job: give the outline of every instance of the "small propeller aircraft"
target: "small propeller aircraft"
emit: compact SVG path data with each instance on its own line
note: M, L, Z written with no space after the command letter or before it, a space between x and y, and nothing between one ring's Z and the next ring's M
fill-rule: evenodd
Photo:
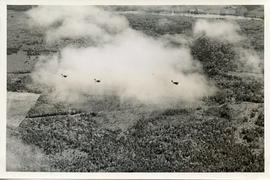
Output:
M62 75L61 73L62 77L67 78L67 75L63 74Z
M171 80L172 83L176 85L180 84L179 83L179 82Z
M97 83L100 83L101 81L102 80L95 79L93 80Z

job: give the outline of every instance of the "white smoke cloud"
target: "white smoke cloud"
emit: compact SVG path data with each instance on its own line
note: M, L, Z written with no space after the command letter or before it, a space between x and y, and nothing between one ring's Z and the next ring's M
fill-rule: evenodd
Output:
M183 34L176 34L172 35L170 34L166 34L162 36L161 35L161 40L165 43L163 44L167 44L167 46L172 47L184 47L188 48L192 43L193 39L192 37L189 37Z
M78 7L74 8L64 7L38 7L29 12L30 16L38 25L47 27L46 36L49 41L67 37L72 39L87 36L96 40L101 46L91 46L84 48L76 48L69 46L61 50L60 55L56 55L51 57L45 56L41 57L32 75L34 82L46 85L54 89L55 97L71 102L81 100L83 95L101 95L114 93L121 97L122 100L135 99L143 103L150 104L169 104L173 102L180 102L189 103L198 101L205 96L210 96L214 94L216 89L212 83L208 81L202 72L200 63L194 60L191 55L189 48L185 47L177 48L169 47L160 39L154 39L134 30L129 27L126 19L121 16L114 15L109 12L93 7ZM179 85L172 84L171 80L179 82ZM57 26L53 26L54 22L62 22ZM93 79L100 79L101 83L96 83ZM63 78L61 74L67 75L67 78Z
M258 73L262 73L263 69L263 59L261 59L255 50L251 49L237 48L236 50L239 54L239 59L238 59L241 65L242 66L238 67L245 71L249 72Z
M17 137L11 136L7 136L7 154L6 159L7 171L27 171L31 172L46 171L51 171L50 166L49 159L41 150L36 147L32 145L28 145L24 143Z
M232 21L224 21L219 20L217 21L201 20L197 20L194 26L193 32L195 36L197 36L203 34L208 37L215 39L219 41L227 42L231 43L234 50L237 54L238 55L236 60L239 65L239 70L244 71L255 73L261 73L263 70L263 60L254 49L250 48L243 48L241 43L250 43L244 40L248 40L246 36L240 33L241 31L240 27L236 22ZM239 42L243 40L240 44Z
M240 30L240 28L238 24L232 22L226 21L210 21L201 19L197 21L196 22L193 29L193 33L196 35L197 35L202 33L209 37L224 41L227 41L233 43L238 42L244 38L239 34Z
M66 38L76 39L81 38L89 38L95 42L105 42L111 40L112 36L128 28L128 21L124 18L113 14L96 7L92 6L40 6L27 12L27 13L32 20L33 25L37 25L46 29L46 37L47 43L52 43L61 39Z

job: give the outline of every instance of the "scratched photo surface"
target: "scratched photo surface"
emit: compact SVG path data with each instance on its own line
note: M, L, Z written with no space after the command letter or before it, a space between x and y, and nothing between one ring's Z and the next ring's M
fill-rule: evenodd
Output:
M264 172L264 6L253 5L191 6L187 5L167 6L65 6L7 5L7 102L6 171L25 172Z

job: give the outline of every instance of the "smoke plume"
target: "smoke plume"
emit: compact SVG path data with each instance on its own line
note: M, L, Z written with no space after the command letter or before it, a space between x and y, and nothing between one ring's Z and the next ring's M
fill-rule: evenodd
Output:
M243 37L239 34L240 30L240 28L238 24L232 22L226 21L209 21L200 19L200 20L197 21L194 26L193 32L196 36L196 34L204 33L206 36L220 40L224 40L232 43L239 42Z
M92 6L83 6L79 7L73 6L40 6L27 12L27 14L31 17L33 24L29 24L35 26L37 25L45 29L46 39L47 43L52 43L61 39L71 39L90 38L94 42L99 43L109 41L115 34L119 33L128 28L128 22L125 18L113 14L96 7Z
M69 46L62 49L59 54L50 57L46 56L41 57L32 76L35 82L51 87L56 97L71 102L80 100L83 95L100 95L115 94L121 97L122 100L135 99L143 103L150 104L169 104L173 102L179 102L189 103L199 101L202 97L213 95L216 89L207 79L203 73L200 63L192 58L189 48L184 46L179 48L167 46L167 43L160 38L155 39L132 29L128 25L128 21L123 17L101 9L96 7L49 7L38 7L32 10L28 13L37 26L43 26L46 30L46 38L48 42L52 42L65 38L74 39L87 38L97 43L83 48L76 48ZM172 82L179 82L178 86Z
M240 67L243 71L255 73L262 73L263 71L264 66L263 63L263 59L259 56L255 50L251 49L237 48L236 51L238 52L239 56L239 61L242 66Z
M216 20L208 21L210 20L201 20L203 19L196 21L195 26L194 24L193 32L195 36L204 35L208 37L222 42L231 43L234 50L237 53L238 57L236 60L239 65L239 70L244 71L256 73L261 73L263 70L263 61L257 53L253 48L251 48L250 44L247 40L249 39L246 36L241 34L241 30L239 25L235 22L234 21ZM243 48L241 43L243 43L250 46L249 48Z
M48 157L45 156L41 150L40 150L36 147L32 145L27 145L21 141L18 137L11 136L7 136L8 141L7 142L7 157L6 155L7 161L7 171L28 171L32 172L45 171L50 171L50 166Z

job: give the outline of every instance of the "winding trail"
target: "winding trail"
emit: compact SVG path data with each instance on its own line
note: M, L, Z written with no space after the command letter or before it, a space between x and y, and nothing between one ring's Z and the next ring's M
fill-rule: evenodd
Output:
M246 17L242 16L231 15L227 15L209 14L199 14L181 13L163 13L149 12L131 11L121 11L116 13L123 14L147 14L156 15L173 16L181 16L192 17L199 18L216 19L224 19L241 20L252 20L263 21L263 19L259 18Z

